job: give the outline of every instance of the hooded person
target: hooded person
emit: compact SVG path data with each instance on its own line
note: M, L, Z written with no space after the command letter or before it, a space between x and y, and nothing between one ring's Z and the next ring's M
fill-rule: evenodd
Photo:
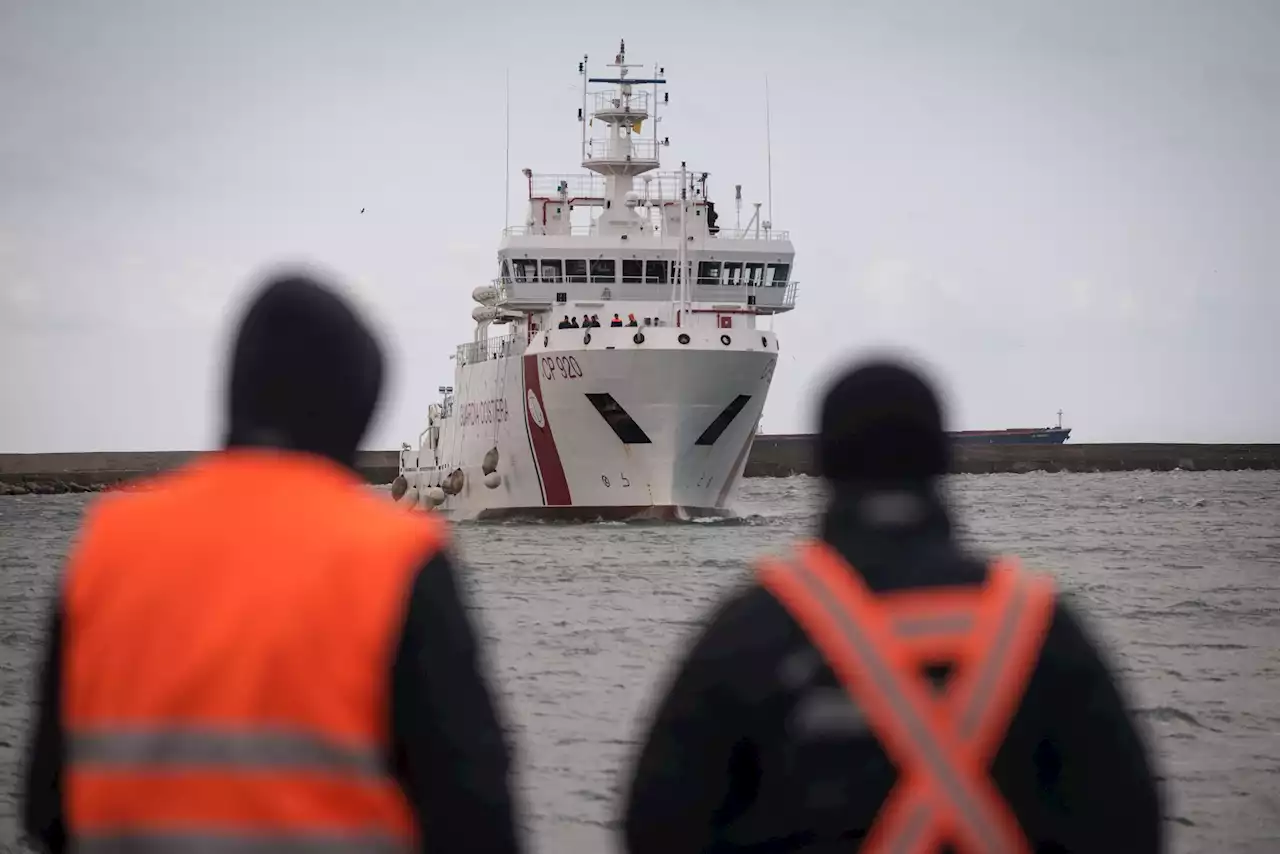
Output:
M989 560L966 552L956 540L940 486L951 456L938 401L923 378L900 364L873 360L844 373L831 385L822 403L816 456L829 496L817 536L758 564L756 578L718 608L681 662L651 721L627 789L623 830L629 854L683 854L687 852L942 852L1030 851L1155 852L1163 850L1162 805L1148 750L1112 674L1069 603L1046 578L1022 570L1010 559Z
M447 549L447 529L429 514L406 513L367 488L355 470L357 449L378 404L385 358L370 330L340 295L307 275L283 275L264 283L241 320L229 363L224 447L124 494L103 496L90 506L54 604L38 687L40 700L26 768L23 821L29 844L41 851L291 850L313 844L327 850L519 850L510 784L508 747L484 672L485 664Z

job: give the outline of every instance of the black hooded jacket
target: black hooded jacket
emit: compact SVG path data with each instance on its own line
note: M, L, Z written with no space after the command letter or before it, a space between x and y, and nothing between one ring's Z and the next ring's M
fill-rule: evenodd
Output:
M486 664L454 569L445 553L426 558L412 585L398 647L390 672L392 766L419 819L423 850L470 852L516 852L519 848L509 776L509 749L491 691L483 675ZM269 447L324 456L354 469L357 448L375 410L382 383L383 361L377 341L340 298L305 278L283 278L266 287L243 319L233 354L228 392L227 447ZM39 705L26 770L23 822L29 844L50 853L69 850L63 800L64 736L60 718L62 609L55 600L37 689Z
M855 852L895 781L894 768L806 634L768 591L752 582L721 607L698 638L657 710L631 778L623 822L629 854L682 854L696 852ZM1038 852L1118 852L1148 854L1162 850L1162 804L1147 749L1112 676L1062 593L1036 670L992 768L992 776ZM846 492L838 496L823 521L821 537L859 571L873 591L978 582L985 576L986 561L964 554L954 542L945 506L931 489L923 488L893 495Z

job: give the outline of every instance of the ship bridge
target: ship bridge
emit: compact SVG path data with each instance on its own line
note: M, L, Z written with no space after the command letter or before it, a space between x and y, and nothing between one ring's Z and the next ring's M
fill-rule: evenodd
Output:
M798 285L792 274L795 252L788 233L759 222L759 211L746 226L721 227L714 203L707 196L708 173L686 173L685 218L681 224L680 172L644 175L643 191L632 191L623 202L636 227L620 234L592 214L607 201L606 178L598 175L534 175L526 169L530 205L529 222L505 229L499 249L500 273L495 282L503 306L515 311L541 311L560 303L578 300L671 301L680 279L682 242L691 286L689 297L694 302L736 303L754 307L759 314L792 310Z
M586 171L575 174L545 174L523 169L528 201L524 223L505 228L499 247L499 267L490 304L504 312L538 314L563 304L582 301L663 302L678 311L695 303L733 306L752 314L773 314L794 309L798 285L793 274L795 252L788 233L774 228L762 215L759 202L744 225L741 184L734 187L734 226L728 227L709 190L710 173L687 168L661 172L660 153L671 141L658 133L660 108L669 103L664 69L656 66L647 78L631 74L642 66L627 64L624 42L612 64L613 77L590 77L585 56L578 68L583 80L582 105L577 114L582 127L581 164ZM588 84L606 84L606 89L591 92Z

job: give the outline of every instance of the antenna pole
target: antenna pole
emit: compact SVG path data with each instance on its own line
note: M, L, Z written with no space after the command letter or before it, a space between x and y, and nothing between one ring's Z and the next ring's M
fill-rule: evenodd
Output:
M506 96L505 161L504 210L504 230L510 226L509 218L510 196L510 100L509 65L506 70L505 81Z
M587 141L587 130L589 118L587 101L588 97L587 89L589 72L587 65L588 59L588 55L584 54L581 67L583 86L582 103L581 134L582 138L581 147L581 160L586 161Z
M771 226L772 224L772 180L771 157L771 125L768 77L765 75L765 90L766 130L767 187L767 216Z
M687 188L688 184L686 166L683 160L681 164L680 213L680 241L678 251L678 258L680 274L680 291L681 311L687 320L687 297L689 290L687 263L687 228L686 221L687 199Z
M655 80L659 79L658 72L659 67L656 62L653 67L653 73L652 77L655 81L653 85L653 97L652 114L651 118L654 142L654 147L655 157L658 157L658 115L659 93L658 84Z

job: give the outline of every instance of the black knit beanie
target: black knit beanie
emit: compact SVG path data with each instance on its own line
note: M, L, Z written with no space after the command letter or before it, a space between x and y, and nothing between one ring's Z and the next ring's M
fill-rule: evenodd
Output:
M930 385L919 375L903 365L884 360L863 363L842 374L827 390L821 409L817 454L820 474L832 483L867 482L887 483L928 481L945 474L950 464L949 441L944 430L939 402Z

